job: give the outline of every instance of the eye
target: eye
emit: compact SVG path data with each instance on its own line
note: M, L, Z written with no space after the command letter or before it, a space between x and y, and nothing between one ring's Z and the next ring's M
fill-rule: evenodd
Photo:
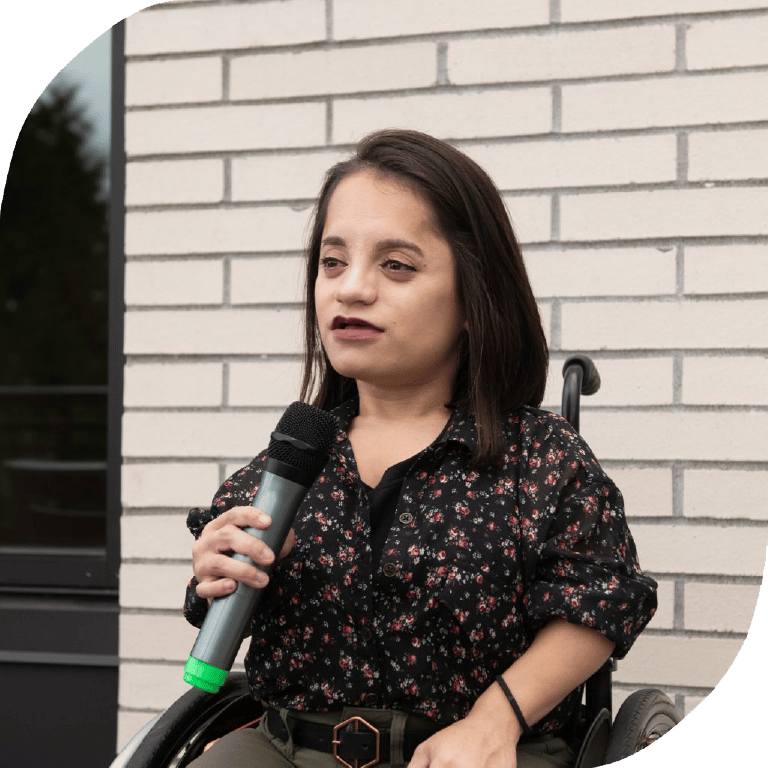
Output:
M331 271L343 266L343 262L339 258L332 256L324 256L319 259L319 267L325 271Z
M389 258L382 265L389 271L403 273L416 271L414 267L397 259Z

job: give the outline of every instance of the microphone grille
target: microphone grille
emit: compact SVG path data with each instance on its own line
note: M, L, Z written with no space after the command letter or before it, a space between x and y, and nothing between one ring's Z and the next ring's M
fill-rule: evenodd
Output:
M337 422L334 416L328 412L297 400L287 408L277 425L268 446L267 456L304 471L312 472L315 477L325 465L337 428Z

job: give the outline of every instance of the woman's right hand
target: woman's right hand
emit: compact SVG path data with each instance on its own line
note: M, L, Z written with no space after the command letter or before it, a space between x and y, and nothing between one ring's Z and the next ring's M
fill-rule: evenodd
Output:
M192 548L194 574L198 582L197 593L201 598L213 599L233 593L239 581L257 589L263 588L269 580L267 575L257 567L231 557L234 552L248 556L255 564L267 567L274 562L275 554L264 542L241 529L248 527L264 530L271 524L271 518L259 509L244 506L231 508L206 525ZM292 529L277 559L287 556L295 541Z

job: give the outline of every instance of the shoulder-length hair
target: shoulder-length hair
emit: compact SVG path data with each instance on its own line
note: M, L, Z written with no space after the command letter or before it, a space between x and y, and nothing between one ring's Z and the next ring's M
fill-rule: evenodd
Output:
M321 344L313 292L318 273L321 242L331 196L343 178L367 169L404 184L429 204L441 233L452 248L460 303L469 326L461 344L459 365L449 406L473 414L478 430L478 444L472 462L476 467L498 465L504 453L500 416L523 405L539 406L543 397L547 378L548 350L542 324L518 244L500 194L487 174L471 159L448 144L420 132L405 130L383 130L371 134L360 141L352 157L333 166L327 173L314 212L306 259L305 356L301 398L322 409L334 408L357 393L357 382L334 371Z

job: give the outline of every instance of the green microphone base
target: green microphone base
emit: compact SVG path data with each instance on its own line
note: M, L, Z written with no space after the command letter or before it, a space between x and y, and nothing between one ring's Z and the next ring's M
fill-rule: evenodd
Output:
M184 681L193 686L210 693L217 693L224 682L228 674L228 670L221 669L201 661L190 656L187 661L184 671Z

